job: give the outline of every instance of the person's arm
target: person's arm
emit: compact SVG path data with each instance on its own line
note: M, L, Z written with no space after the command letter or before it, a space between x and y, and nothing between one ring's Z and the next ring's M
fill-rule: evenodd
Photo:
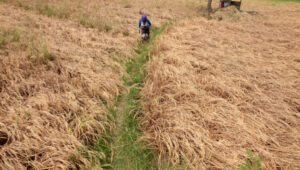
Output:
M140 19L139 24L139 33L140 33L141 21Z

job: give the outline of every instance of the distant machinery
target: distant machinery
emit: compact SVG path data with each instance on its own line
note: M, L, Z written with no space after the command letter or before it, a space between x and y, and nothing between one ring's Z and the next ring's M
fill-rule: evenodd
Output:
M220 0L220 6L218 7L223 8L230 6L235 6L239 11L241 6L242 0L237 1L227 0Z

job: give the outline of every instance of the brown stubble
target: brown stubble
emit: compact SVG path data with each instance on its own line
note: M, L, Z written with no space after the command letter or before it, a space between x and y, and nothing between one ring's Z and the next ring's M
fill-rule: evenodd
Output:
M147 69L148 74L143 92L145 113L141 121L145 132L144 139L152 144L158 150L161 160L191 168L234 169L245 160L246 150L251 150L265 158L263 168L270 169L299 169L300 152L299 137L300 127L299 121L300 91L299 76L300 72L299 53L299 29L300 24L296 14L300 6L283 4L277 7L263 4L249 5L245 10L258 10L260 15L255 16L238 14L239 20L234 20L224 11L224 21L197 19L181 22L168 29L158 45L158 53L154 56Z
M52 169L85 168L89 169L102 167L96 157L105 157L104 153L98 153L87 149L88 145L94 144L101 139L103 134L109 129L113 129L115 125L107 119L107 107L112 107L116 98L122 91L122 75L127 73L118 61L126 62L130 58L134 48L138 42L137 26L140 13L147 12L154 26L190 12L173 1L166 4L162 1L148 1L154 8L142 9L143 5L140 1L130 1L130 5L124 4L117 1L90 1L86 3L79 1L21 1L15 0L0 4L0 13L1 29L10 31L16 29L20 31L20 41L7 43L0 51L1 56L0 63L0 125L0 169L24 169L28 168L39 169ZM80 17L88 13L96 25L105 23L112 24L113 28L107 32L93 28L86 28L80 24ZM42 7L47 4L52 8L61 10L48 18ZM62 18L59 12L64 12Z

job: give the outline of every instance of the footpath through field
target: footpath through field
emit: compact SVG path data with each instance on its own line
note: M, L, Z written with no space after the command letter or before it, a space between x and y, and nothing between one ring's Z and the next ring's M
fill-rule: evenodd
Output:
M144 80L146 74L145 65L155 51L155 39L164 31L168 24L166 24L158 28L154 28L152 32L151 39L146 43L141 42L136 50L136 56L127 63L126 64L126 72L129 74L123 78L125 90L124 94L119 96L116 106L117 109L111 111L114 116L116 126L114 132L112 132L107 143L103 145L109 153L105 154L111 156L110 160L108 159L106 163L110 164L108 166L114 169L157 169L158 167L154 151L145 146L145 143L138 140L142 136L138 120L141 114L140 92L143 86Z

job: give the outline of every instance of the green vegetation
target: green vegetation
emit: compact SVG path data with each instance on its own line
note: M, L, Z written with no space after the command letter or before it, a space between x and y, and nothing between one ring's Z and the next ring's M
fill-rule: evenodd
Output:
M46 64L48 61L52 61L54 60L54 56L50 53L45 45L40 46L35 44L38 44L31 41L27 46L27 57L34 60L34 61Z
M140 90L133 88L128 95L126 99L128 107L123 114L126 114L121 126L119 142L120 146L116 146L116 150L118 153L112 165L117 169L121 168L130 169L157 169L154 161L155 157L154 151L150 149L147 149L143 143L138 141L138 140L141 135L140 127L138 122L136 119L136 115L140 109L140 103L138 102L138 98Z
M47 4L43 6L38 6L38 9L40 13L49 17L54 16L55 15L55 11L53 7Z
M137 84L140 88L142 85L143 81L146 74L145 68L144 67L145 63L149 60L155 50L154 42L156 37L162 33L165 29L167 26L168 25L164 25L160 28L156 28L152 30L151 38L147 44L140 43L138 49L135 50L138 56L136 59L133 59L126 64L126 71L130 76L130 78L125 79L126 84L128 85L132 85Z
M31 10L32 8L31 7L20 2L18 2L17 6L24 9L25 10Z
M240 18L237 14L237 11L234 10L229 13L229 17L232 21L237 22L241 19Z
M15 42L19 42L20 40L21 34L19 30L14 30L12 34L13 34L13 36L12 41Z
M80 20L80 24L87 28L95 28L94 22L91 20L89 16L85 15L83 15Z
M247 153L248 157L243 164L239 166L238 170L262 170L261 166L263 159L263 158L259 156L255 156L253 152L248 150Z
M125 84L129 89L129 93L126 95L118 98L118 106L119 110L113 113L118 114L116 122L117 126L115 136L112 142L110 139L112 138L106 138L105 142L100 142L98 146L99 150L105 153L108 157L112 156L111 153L113 150L115 154L111 163L107 159L102 163L106 164L111 164L111 168L118 169L158 169L156 160L155 151L144 146L147 145L139 140L142 135L141 129L140 125L138 121L138 117L142 115L138 114L142 111L142 107L140 101L140 92L143 85L145 74L146 76L145 65L155 50L155 46L154 42L156 37L164 31L167 25L165 25L160 28L153 29L151 39L146 43L140 43L136 50L137 58L133 59L126 64L126 70L128 74L124 79ZM108 147L110 141L113 147L110 150Z
M97 156L98 161L99 160L101 168L108 169L112 168L111 167L111 163L113 154L112 151L111 144L113 141L113 132L111 126L111 124L115 124L116 114L116 110L115 110L112 108L108 108L108 112L109 114L107 116L108 120L110 123L106 125L105 130L106 128L106 133L104 134L99 142L89 148L89 149L97 152L98 153L103 153L99 156ZM118 102L118 98L117 96L116 102Z
M107 23L105 23L104 26L104 30L107 32L111 31L113 28L113 26Z
M60 7L55 7L55 6L43 3L40 3L34 6L26 4L26 1L25 3L21 1L16 1L18 2L11 2L16 6L22 8L25 10L37 10L40 14L45 15L49 17L57 17L62 19L63 18L69 18L70 16L70 10L68 9L68 5L66 4ZM7 2L7 0L0 0L0 2Z
M82 15L79 22L80 22L80 24L87 28L94 28L98 29L99 32L105 31L106 32L112 31L113 27L111 24L101 21L100 20L91 18L89 15Z
M70 14L69 9L68 11L66 4L64 7L58 8L55 7L51 5L47 4L40 4L36 6L36 8L39 12L41 14L45 15L49 17L68 18L69 18ZM27 8L25 5L24 8ZM30 9L29 6L28 9Z
M75 154L71 155L70 159L75 165L80 166L84 166L82 167L78 167L78 169L90 169L88 168L95 169L110 169L112 168L111 163L113 154L112 150L111 145L113 141L113 135L114 126L116 118L116 111L112 107L108 107L107 110L108 111L107 118L107 122L103 125L105 125L105 132L106 133L102 134L101 138L98 142L83 147L77 148L77 152ZM82 161L81 163L80 157L83 157L91 162L91 167L86 168ZM116 100L115 101L115 106L119 102L119 98L122 96L117 96Z
M7 44L14 42L19 42L21 37L21 35L20 31L15 29L11 31L10 30L0 29L0 48L4 48Z
M101 167L99 167L99 160L106 158L105 157L105 155L101 152L96 152L95 150L91 150L90 147L86 147L82 146L82 147L77 148L75 153L71 155L69 159L75 164L77 168L75 169L88 169L87 167L83 168L85 166L84 163L83 161L82 163L82 157L90 161L94 169L101 169ZM82 166L84 166L83 167L79 167Z
M31 8L27 5L26 4L23 8L25 9L23 10L30 10Z
M41 50L43 58L45 61L53 61L54 60L54 56L50 53L49 52L46 46L43 46Z
M0 34L0 47L3 47L6 43L6 41L5 41L7 37L7 33L5 32L1 33Z

